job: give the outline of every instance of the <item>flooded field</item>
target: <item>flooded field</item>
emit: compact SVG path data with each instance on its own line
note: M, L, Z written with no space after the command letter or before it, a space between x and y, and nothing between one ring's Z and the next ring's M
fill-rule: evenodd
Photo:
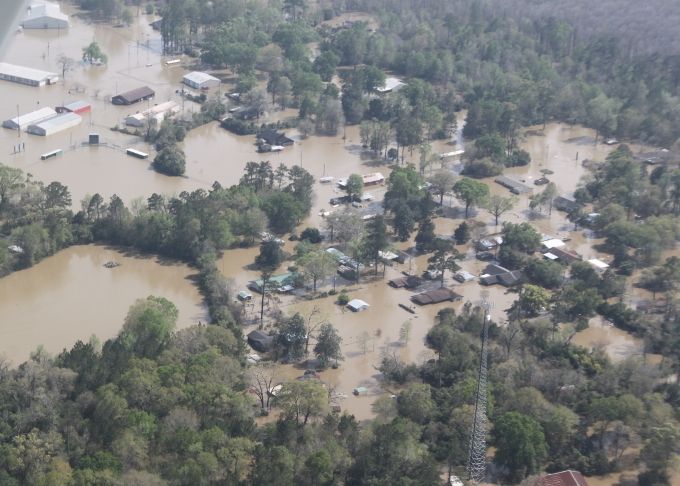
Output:
M178 329L207 320L207 311L202 303L202 298L191 279L194 272L186 265L122 253L118 250L96 245L72 247L44 260L32 268L14 273L0 280L0 341L2 345L0 354L17 365L29 358L29 354L41 344L48 352L56 354L73 345L77 339L86 341L93 335L103 341L116 335L122 326L129 307L138 299L153 295L167 298L175 304L179 310ZM116 269L102 266L110 260L121 264Z

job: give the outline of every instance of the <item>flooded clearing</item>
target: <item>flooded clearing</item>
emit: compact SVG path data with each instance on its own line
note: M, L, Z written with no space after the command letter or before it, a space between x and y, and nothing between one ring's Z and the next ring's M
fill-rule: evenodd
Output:
M122 326L129 307L138 299L153 295L163 297L173 302L179 310L178 329L209 320L207 310L202 303L202 298L192 280L193 270L186 265L147 257L128 254L119 250L97 245L72 247L44 260L31 268L16 272L0 280L0 340L3 344L0 353L16 365L28 359L31 352L41 345L50 353L56 354L72 346L78 339L86 341L94 334L102 342L116 335ZM110 261L121 265L109 269L103 265Z

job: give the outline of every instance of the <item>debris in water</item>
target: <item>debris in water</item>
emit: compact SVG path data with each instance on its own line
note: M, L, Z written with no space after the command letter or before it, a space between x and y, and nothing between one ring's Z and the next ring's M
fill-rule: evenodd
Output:
M103 266L107 268L114 268L120 266L121 264L115 261L107 261Z

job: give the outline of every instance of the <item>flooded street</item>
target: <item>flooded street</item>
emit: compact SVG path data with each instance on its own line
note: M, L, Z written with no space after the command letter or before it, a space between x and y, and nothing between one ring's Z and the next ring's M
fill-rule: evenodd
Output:
M138 299L153 295L167 298L177 306L179 313L177 327L181 328L207 321L207 311L203 305L201 297L190 277L195 273L186 265L141 256L129 255L108 247L90 245L72 247L44 260L33 267L0 279L0 340L2 347L0 354L15 364L23 362L40 345L54 355L71 346L79 339L86 342L93 334L102 342L116 335L122 326L129 307ZM121 263L116 269L102 266L109 261Z

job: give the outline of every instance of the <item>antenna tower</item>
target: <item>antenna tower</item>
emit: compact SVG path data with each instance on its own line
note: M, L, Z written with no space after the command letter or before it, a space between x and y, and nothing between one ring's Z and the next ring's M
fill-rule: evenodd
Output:
M466 469L467 473L467 479L474 484L478 484L484 481L486 468L486 438L487 418L486 414L487 408L487 373L488 337L488 326L490 318L488 302L485 300L482 305L484 312L484 316L482 336L482 342L478 375L474 415L470 437L467 465Z

